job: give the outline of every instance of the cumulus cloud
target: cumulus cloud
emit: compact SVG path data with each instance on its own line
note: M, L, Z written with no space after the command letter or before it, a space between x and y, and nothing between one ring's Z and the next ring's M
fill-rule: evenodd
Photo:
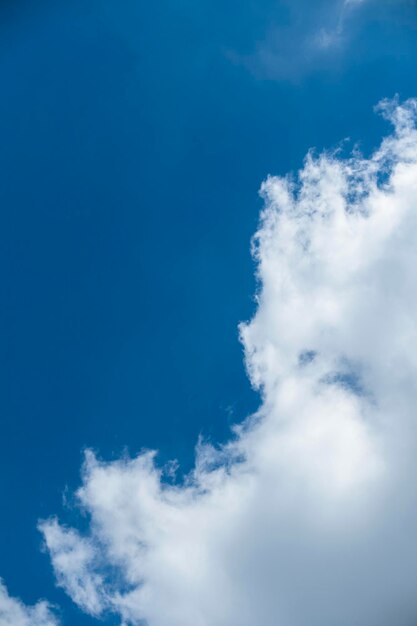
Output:
M114 612L125 626L313 626L409 626L417 617L417 490L414 480L417 467L417 281L417 132L415 128L417 101L385 101L378 107L395 129L368 159L357 153L346 159L335 153L309 154L297 177L269 177L261 187L265 205L253 244L259 282L256 315L240 328L250 382L260 391L262 401L258 413L234 428L230 441L222 446L197 445L195 470L180 484L169 482L151 452L113 462L99 461L91 452L86 455L78 501L90 520L86 533L65 527L54 518L40 523L58 582L83 610L98 618Z
M50 606L44 601L40 601L34 606L28 607L15 598L10 597L4 584L0 580L0 626L58 626L58 621L52 613Z

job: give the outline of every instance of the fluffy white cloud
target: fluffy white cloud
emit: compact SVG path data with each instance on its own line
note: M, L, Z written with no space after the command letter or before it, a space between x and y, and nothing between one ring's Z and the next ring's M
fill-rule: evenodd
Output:
M337 154L309 155L296 178L269 177L262 187L265 206L253 246L259 279L258 307L253 321L240 327L249 376L262 395L261 409L243 425L237 426L229 443L216 449L201 443L197 448L195 469L182 484L168 484L150 452L106 464L87 454L78 500L90 517L89 531L83 535L52 520L40 524L59 583L80 607L95 617L114 611L124 625L175 626L382 626L409 626L417 617L417 488L414 482L417 468L417 163L416 100L400 104L386 101L379 107L396 129L371 157L340 158Z
M6 588L0 580L0 626L58 626L58 621L53 615L49 606L45 601L40 601L34 606L30 607L26 606L16 599L9 596Z

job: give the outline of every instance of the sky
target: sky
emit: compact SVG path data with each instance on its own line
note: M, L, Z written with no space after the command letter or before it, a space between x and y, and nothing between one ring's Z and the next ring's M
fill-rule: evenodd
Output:
M98 624L133 626L363 626L410 626L417 618L415 597L417 528L415 388L417 294L414 277L416 258L417 112L417 5L408 0L292 1L98 1L19 1L0 6L0 202L1 306L0 481L0 626L91 626Z

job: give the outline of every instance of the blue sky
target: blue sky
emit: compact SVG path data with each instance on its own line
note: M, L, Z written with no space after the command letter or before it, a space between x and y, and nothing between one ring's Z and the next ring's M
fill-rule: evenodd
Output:
M336 1L257 2L165 0L155 3L113 0L3 4L0 10L0 72L3 96L0 101L0 247L3 302L0 327L1 363L1 471L0 573L11 594L32 605L41 597L60 606L65 625L97 623L83 613L56 584L36 523L56 513L72 526L83 529L88 521L71 503L79 482L83 451L91 447L104 460L118 459L127 448L133 456L145 448L159 449L160 463L176 457L185 472L193 466L195 442L200 434L215 442L227 440L231 424L241 421L259 407L260 398L247 379L237 325L254 315L256 284L250 246L262 205L257 189L268 174L281 175L299 168L310 147L351 149L357 142L367 155L386 132L386 123L372 111L379 99L399 94L402 100L417 95L417 8L414 2L366 0L344 4ZM119 623L111 615L106 623Z

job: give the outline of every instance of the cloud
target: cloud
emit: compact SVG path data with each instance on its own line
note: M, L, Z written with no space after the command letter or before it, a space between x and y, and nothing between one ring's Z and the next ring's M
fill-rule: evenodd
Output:
M40 601L34 606L30 607L26 606L16 599L9 596L6 588L0 580L0 626L58 626L58 621L53 615L50 606L44 601Z
M296 84L308 75L338 72L350 66L361 49L361 63L369 62L376 57L387 56L386 36L389 32L391 41L388 53L395 57L399 44L412 33L415 23L415 0L318 0L314 2L282 0L277 6L281 9L272 13L263 34L254 41L251 49L243 51L229 51L228 56L231 61L246 68L257 78L271 80L289 81ZM369 46L368 26L372 27L372 46ZM403 27L401 33L397 30L400 23Z
M311 49L309 54L314 54L314 46L318 52L332 48L340 47L348 41L351 28L351 24L348 23L352 18L354 10L365 4L370 4L373 0L344 0L342 4L337 3L337 12L333 16L333 20L328 21L327 26L322 26L315 37L308 39Z
M330 69L336 58L340 58L346 46L349 30L347 20L354 15L356 7L352 3L347 4L342 0L333 1L319 0L314 3L304 1L292 2L285 0L279 4L281 11L275 18L270 18L264 35L254 43L253 49L241 54L236 51L229 55L232 61L244 66L255 75L262 78L296 81L308 73L323 69ZM332 49L333 55L328 54L328 49Z
M265 205L253 244L259 282L256 316L240 328L251 383L260 391L262 402L258 413L235 427L229 443L215 447L199 442L194 471L181 483L170 482L150 452L112 462L99 461L90 451L86 456L77 502L90 520L86 532L68 528L53 518L40 524L59 584L84 611L98 618L114 612L124 625L175 626L393 626L409 626L417 616L417 489L414 482L417 468L417 279L417 161L416 100L403 103L383 101L378 109L394 126L394 131L368 159L358 154L346 159L335 153L309 154L297 177L269 177L261 187Z

